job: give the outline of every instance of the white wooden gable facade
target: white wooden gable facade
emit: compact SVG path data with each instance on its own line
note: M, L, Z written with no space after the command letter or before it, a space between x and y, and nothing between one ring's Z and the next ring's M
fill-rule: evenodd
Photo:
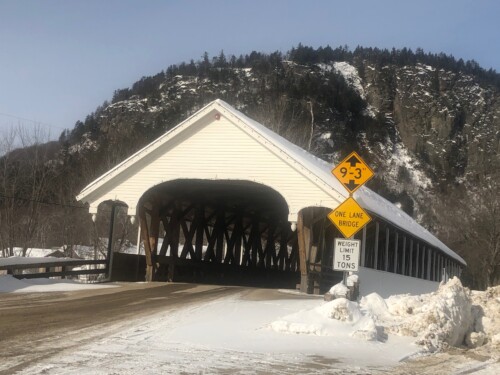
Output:
M289 220L292 224L297 221L297 214L302 208L311 206L336 207L345 199L346 193L340 185L335 189L307 167L307 161L295 157L294 152L300 152L310 158L314 157L275 134L256 127L256 123L237 111L221 100L216 100L208 105L161 137L133 155L101 177L90 184L77 196L78 200L89 203L89 212L93 214L97 213L98 207L103 201L120 201L128 205L128 215L134 216L141 196L149 189L163 183L179 179L228 180L250 181L265 185L280 193L288 204ZM280 145L285 142L295 149L283 149Z

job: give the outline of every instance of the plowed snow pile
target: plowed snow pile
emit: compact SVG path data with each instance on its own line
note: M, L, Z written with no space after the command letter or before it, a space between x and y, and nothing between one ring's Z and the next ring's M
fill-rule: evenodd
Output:
M476 347L485 344L495 347L500 350L500 286L496 286L488 289L483 292L473 291L471 296L473 301L472 312L474 319L474 325L473 330L466 338L466 342L469 347Z
M385 342L389 334L415 337L415 343L420 345L424 351L433 352L440 351L450 346L465 346L474 347L486 344L496 347L500 346L500 287L491 288L484 292L472 292L463 286L458 278L454 278L445 284L441 284L437 292L420 295L397 295L384 299L375 293L362 298L359 302L351 302L344 298L338 298L312 310L300 312L286 316L270 324L271 328L276 331L300 334L310 334L332 336L338 334L340 324L343 330L347 330L351 336L365 340ZM332 320L338 323L334 325L330 324Z

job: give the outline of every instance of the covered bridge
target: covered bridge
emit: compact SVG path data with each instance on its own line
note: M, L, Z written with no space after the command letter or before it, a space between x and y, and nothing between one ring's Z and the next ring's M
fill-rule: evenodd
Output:
M332 270L334 237L342 237L325 216L347 198L348 193L331 173L332 165L317 158L220 100L215 100L165 134L86 186L76 199L89 204L89 212L95 215L103 202L114 202L126 205L131 220L139 219L147 266L146 280L175 280L177 267L215 267L258 272L271 272L278 275L294 275L303 292L324 291L343 275ZM384 280L405 290L404 285L421 286L425 289L446 277L457 275L465 264L464 260L398 208L369 189L364 187L357 190L354 197L373 219L356 237L362 239L360 282L363 287L363 271L370 281L365 284L383 288Z

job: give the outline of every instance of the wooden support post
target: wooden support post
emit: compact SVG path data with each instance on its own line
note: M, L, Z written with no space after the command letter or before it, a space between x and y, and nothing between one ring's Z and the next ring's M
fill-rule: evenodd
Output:
M320 288L321 288L326 284L331 285L331 282L329 280L329 274L328 270L332 268L333 262L333 240L331 232L328 228L330 223L326 219L326 212L322 227L321 262ZM365 260L366 245L365 247L366 235L366 226L363 230L362 250L361 257ZM364 261L359 265L364 267Z
M434 250L434 281L439 281L439 261L440 261L438 252L436 251L438 250Z
M169 246L169 242L171 237L171 233L170 229L169 220L168 216L164 213L160 214L160 219L164 229L164 236L162 245L159 252L159 256L161 257L165 257Z
M143 206L139 206L139 214L141 233L141 237L144 245L146 262L146 276L145 278L147 282L153 281L153 276L155 271L155 267L153 262L151 248L150 243L150 239L147 221L146 214Z
M447 258L446 260L445 271L445 280L447 283L451 276L451 260Z
M179 241L181 224L180 223L180 213L176 206L172 212L169 224L170 228L170 232L171 236L169 240L170 250L170 259L168 265L167 281L174 281L176 260L177 260L178 256Z
M250 232L249 242L251 251L250 256L250 265L256 267L257 265L258 255L258 251L260 244L260 232L259 228L260 224L258 218L254 216L252 219L252 226Z
M283 222L282 224L281 222L280 233L280 247L278 255L278 268L283 271L286 270L287 266L288 250L288 236L289 238L288 222Z
M428 248L427 251L427 275L426 275L428 280L432 280L431 268L432 262L432 252L431 248Z
M293 272L294 271L300 271L299 247L298 242L298 237L292 235L291 241L292 245L292 249L289 258L288 257L289 269L287 269Z
M386 226L386 234L385 241L386 239L385 245L385 249L384 266L384 270L387 272L389 268L389 257L388 253L389 247L389 241L390 231L388 226Z
M117 207L113 202L112 204L111 210L110 223L108 241L107 251L106 266L106 279L110 280L112 275L112 261L113 255L114 235L115 229L116 207Z
M438 257L437 264L437 271L438 269L437 276L437 281L440 282L442 281L443 269L442 264L443 266L443 259L440 253L436 256Z
M213 230L216 231L216 246L215 257L217 263L223 263L223 250L224 242L225 220L225 207L222 205L217 208L218 213L217 214L216 224Z
M396 230L395 232L395 236L394 251L394 264L393 271L394 273L398 273L398 256L399 234Z
M237 215L232 235L234 238L233 243L234 265L242 265L242 249L243 227L243 216L241 213Z
M406 236L403 236L403 240L402 257L402 267L401 271L402 275L409 275L406 271Z
M202 251L203 249L204 236L205 220L205 208L201 203L196 210L196 216L194 221L191 225L195 225L196 229L195 258L197 261L201 261L203 257Z
M151 255L151 259L155 273L158 268L158 264L156 264L156 259L157 253L159 232L160 220L158 208L155 206L151 212L151 217L149 234L149 238ZM153 274L153 280L156 278Z
M431 277L433 281L436 281L437 279L437 272L438 268L437 259L437 254L435 249L432 249L432 257L431 255L432 262L431 266L432 270L432 274Z
M414 275L413 270L413 238L410 238L410 247L409 260L409 264L408 271L409 269L408 276L412 276Z
M184 237L184 245L181 252L180 258L184 259L188 259L188 254L190 259L195 259L195 256L193 244L193 239L195 232L196 224L193 220L188 227L188 223L185 217L182 217L180 220L181 227Z
M440 266L439 271L440 276L438 281L441 282L444 280L445 266L445 259L443 254L440 254L439 259L440 259L439 266Z
M159 233L159 224L160 220L158 210L156 209L151 212L151 219L149 235L150 242L150 246L152 254L156 254L157 250Z
M422 252L421 250L422 255L421 262L422 260L421 267L421 277L422 279L426 279L425 271L426 271L425 267L426 253L426 247L424 246L422 246Z
M265 255L265 268L270 269L275 262L275 251L276 253L275 244L275 225L271 222L269 224L267 232L267 239L265 249L264 251Z
M243 243L242 250L243 254L242 255L242 261L241 265L245 266L249 266L251 263L251 256L252 240L251 242L252 237L250 233L247 239L247 231L249 228L251 232L251 228L245 227L247 228L243 228L242 233L242 245Z
M298 213L297 227L297 231L299 252L299 264L301 276L300 287L300 291L306 293L308 292L308 279L307 260L306 256L309 243L309 229L305 225L303 215L303 210Z
M443 280L444 264L444 259L442 255L443 254L438 254L438 280L436 280L440 282Z
M415 277L419 278L419 254L420 250L419 243L416 243L416 250L415 267Z

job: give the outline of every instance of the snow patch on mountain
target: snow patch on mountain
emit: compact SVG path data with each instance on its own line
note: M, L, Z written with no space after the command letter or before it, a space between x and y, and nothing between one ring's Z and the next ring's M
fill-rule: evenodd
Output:
M400 180L401 169L403 168L412 182L413 186L423 189L426 189L432 186L432 182L430 178L426 176L424 172L420 168L420 164L417 159L411 156L409 152L403 143L396 143L393 147L393 152L388 162L390 166L389 170L389 175L396 181Z
M359 94L361 98L366 99L366 95L363 88L361 79L356 68L348 63L346 62L333 62L333 68L335 72L342 75L348 84L350 84L353 89Z
M349 86L364 100L366 100L366 94L361 77L359 75L357 68L350 64L346 62L334 62L329 64L321 63L317 65L322 71L326 72L330 72L332 71L342 76ZM363 115L368 117L375 118L378 111L377 109L368 103L363 111Z
M350 64L346 62L334 62L329 64L321 63L317 65L322 71L326 72L330 72L332 71L338 74L342 75L345 80L359 95L362 99L366 99L365 92L363 88L362 81L356 68Z

